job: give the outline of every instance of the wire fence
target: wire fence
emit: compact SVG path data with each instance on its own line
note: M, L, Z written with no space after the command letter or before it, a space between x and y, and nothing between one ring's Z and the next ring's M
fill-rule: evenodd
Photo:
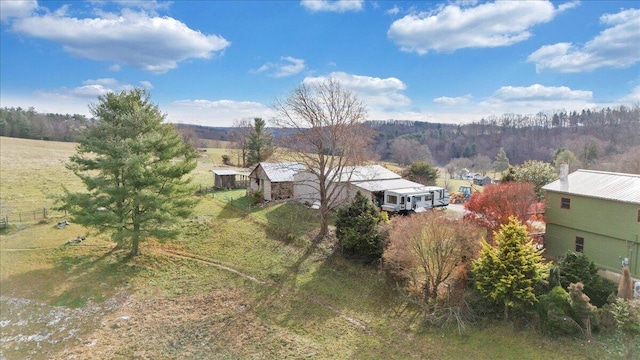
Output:
M32 224L41 222L50 218L57 218L64 217L67 215L65 211L60 211L44 208L30 211L0 213L0 229L8 227L9 225Z

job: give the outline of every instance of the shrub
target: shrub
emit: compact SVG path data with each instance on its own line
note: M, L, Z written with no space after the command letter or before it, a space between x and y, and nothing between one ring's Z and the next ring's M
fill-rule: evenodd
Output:
M580 329L577 323L570 317L571 311L570 297L568 292L560 286L556 286L548 293L541 296L536 307L537 312L540 319L539 327L542 333L552 335L577 335Z
M592 304L598 307L602 307L607 301L609 295L616 293L617 287L615 283L598 275L596 266L585 254L581 253L568 252L565 256L561 257L551 269L549 280L549 287L560 286L566 290L571 283L583 282L584 288L583 292L590 298Z
M353 200L348 204L338 209L337 213L336 228L336 235L345 257L370 262L380 259L386 245L383 236L381 235L378 227L382 220L382 217L379 210L374 206L372 202L359 192L357 192Z

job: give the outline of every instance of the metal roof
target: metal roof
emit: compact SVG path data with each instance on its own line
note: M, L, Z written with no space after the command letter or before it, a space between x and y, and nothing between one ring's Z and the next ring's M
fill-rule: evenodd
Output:
M562 193L631 203L640 204L640 174L630 174L585 170L581 169L569 174L566 180L557 180L544 186L543 190Z
M351 184L357 187L371 192L379 191L383 191L399 189L414 188L426 188L424 185L407 180L406 179L398 178L399 179L376 180L366 181L353 183Z
M268 178L272 182L291 182L294 180L293 176L297 173L305 169L305 165L300 163L294 162L290 162L268 163L264 162L259 164L256 168L260 165Z
M221 169L216 169L212 170L214 174L219 175L234 175L238 174L235 170Z
M348 166L343 168L342 171L339 182L356 182L378 180L376 181L394 179L400 179L401 176L379 165L369 165L365 166Z

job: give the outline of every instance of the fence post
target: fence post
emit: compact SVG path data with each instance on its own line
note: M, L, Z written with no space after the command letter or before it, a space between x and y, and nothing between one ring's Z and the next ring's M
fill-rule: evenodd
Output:
M45 208L43 208L43 220L46 219L47 219L47 209Z

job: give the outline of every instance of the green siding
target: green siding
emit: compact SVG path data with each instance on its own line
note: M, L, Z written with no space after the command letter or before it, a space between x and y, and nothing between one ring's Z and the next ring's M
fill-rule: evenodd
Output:
M568 251L575 251L575 236L584 237L584 253L601 268L620 272L622 259L626 257L630 258L630 269L633 277L640 278L640 265L638 259L640 252L640 225L637 221L637 213L640 205L557 193L548 191L546 215L547 225L545 240L548 254L555 257L563 255ZM571 209L560 209L561 197L571 198Z

